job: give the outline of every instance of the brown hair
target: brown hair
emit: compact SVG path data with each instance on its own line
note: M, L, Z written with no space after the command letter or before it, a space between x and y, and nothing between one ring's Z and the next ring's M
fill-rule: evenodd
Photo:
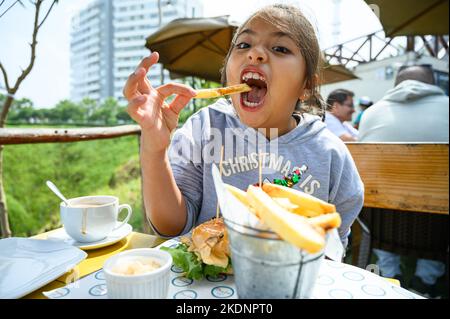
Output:
M333 109L333 104L336 103L342 104L350 97L354 98L354 94L352 91L344 89L337 89L333 91L329 94L329 95L326 102L327 104L327 110L330 111Z
M296 110L302 112L308 112L323 116L325 112L325 104L319 92L319 80L322 61L322 55L318 41L313 26L298 8L294 6L281 4L277 4L267 6L259 10L248 18L236 31L229 50L225 58L223 67L221 71L221 79L222 85L227 85L226 70L227 64L230 56L236 43L237 37L249 22L256 18L260 18L271 24L281 31L286 33L296 44L299 48L305 60L306 68L306 89L308 92L306 102L308 104L303 107L301 101L297 102Z

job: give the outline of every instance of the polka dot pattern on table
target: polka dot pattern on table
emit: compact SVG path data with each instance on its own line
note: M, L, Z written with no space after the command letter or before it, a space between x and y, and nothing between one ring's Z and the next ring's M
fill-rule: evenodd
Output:
M361 274L353 271L349 271L344 273L343 274L343 275L346 279L354 281L363 281L365 277Z
M196 291L192 290L182 290L180 291L179 291L173 295L173 299L197 299L198 294L197 293Z
M349 265L328 260L324 260L318 272L318 276L312 294L311 298L316 299L366 299L371 298L376 299L385 298L397 299L401 298L422 299L422 297L393 284L381 277L365 270ZM176 266L171 267L168 298L179 299L234 299L238 297L233 275L221 275L214 277L209 276L202 280L187 279L182 275L184 271ZM107 298L107 289L103 270L98 271L64 287L43 293L51 299L102 299ZM166 246L177 246L177 241L169 240L162 245Z
M99 272L95 273L95 278L99 280L105 280L105 276L103 271L97 271Z
M211 291L212 296L213 296L216 298L223 299L232 297L234 294L234 290L232 287L226 286L220 286L213 288Z
M70 293L70 290L67 288L60 288L51 292L51 294L50 298L53 299L58 299L62 298L66 296Z
M373 285L363 285L362 287L362 291L366 294L371 296L375 296L380 297L385 295L386 293L386 291L381 288L381 287Z
M352 293L346 290L342 289L334 289L329 291L329 296L334 299L353 299L353 297Z
M89 294L93 296L103 296L107 294L107 289L106 284L98 284L100 285L93 286L93 287L89 289Z
M174 265L172 265L171 270L173 272L178 274L181 273L185 272L183 270L183 269L180 268Z
M327 275L319 275L316 282L316 285L323 285L327 286L332 285L335 281L334 279Z
M193 282L193 280L182 276L178 276L178 277L173 278L171 282L172 284L173 285L177 287L185 287L191 285Z
M211 282L221 282L226 280L227 279L227 275L223 274L219 274L217 277L213 277L208 275L207 277L206 275L206 280L210 281Z

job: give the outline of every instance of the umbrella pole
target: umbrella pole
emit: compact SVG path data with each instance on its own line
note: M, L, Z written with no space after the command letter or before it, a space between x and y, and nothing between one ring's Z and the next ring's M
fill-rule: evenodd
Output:
M192 100L193 106L193 110L195 114L196 111L196 99L194 99ZM196 89L195 84L195 79L192 75L191 79L192 81L192 88L195 89Z
M406 51L409 52L414 52L415 50L415 37L413 36L407 36L407 42Z

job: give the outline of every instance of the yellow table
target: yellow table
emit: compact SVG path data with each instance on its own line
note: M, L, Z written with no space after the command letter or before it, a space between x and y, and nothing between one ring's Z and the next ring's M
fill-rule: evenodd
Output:
M156 236L133 232L131 234L116 244L99 249L85 251L89 256L79 264L72 270L54 281L24 297L26 299L46 299L42 292L60 288L102 268L105 261L110 257L122 251L137 248L150 248L158 245L165 241L165 240ZM32 237L36 239L47 239L48 236L58 230L54 230Z

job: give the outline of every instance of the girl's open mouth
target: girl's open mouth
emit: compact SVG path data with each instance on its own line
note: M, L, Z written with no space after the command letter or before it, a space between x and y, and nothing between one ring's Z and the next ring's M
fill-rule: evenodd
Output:
M249 111L255 111L259 110L264 103L264 101L267 91L267 83L263 75L253 72L245 72L242 76L242 83L245 83L250 86L252 90L249 92L241 93L240 95L241 105L244 110Z

